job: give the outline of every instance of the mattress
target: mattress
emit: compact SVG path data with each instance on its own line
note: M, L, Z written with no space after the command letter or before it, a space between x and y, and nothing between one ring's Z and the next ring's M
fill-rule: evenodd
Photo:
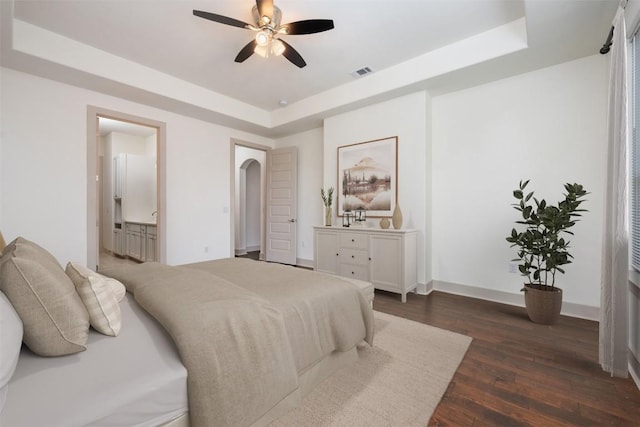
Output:
M0 416L0 426L25 427L42 426L61 427L84 426L157 426L176 418L188 411L187 388L187 372L181 361L174 343L161 326L136 303L128 292L121 303L122 321L122 331L118 337L109 337L90 330L87 351L67 356L51 358L37 357L24 346L15 372L9 385L6 404Z

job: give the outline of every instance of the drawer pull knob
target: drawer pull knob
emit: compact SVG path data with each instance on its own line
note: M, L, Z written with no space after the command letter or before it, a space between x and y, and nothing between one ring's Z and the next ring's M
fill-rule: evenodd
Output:
M336 256L339 256L339 253L336 253Z
M354 275L355 274L352 270L352 275Z
M355 239L352 239L352 242L355 242Z
M352 254L352 259L355 258L354 254L353 256Z

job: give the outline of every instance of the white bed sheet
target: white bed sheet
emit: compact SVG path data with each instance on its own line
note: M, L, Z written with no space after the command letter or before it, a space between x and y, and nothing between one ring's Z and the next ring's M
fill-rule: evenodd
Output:
M83 426L140 426L157 426L188 412L186 369L182 364L174 343L162 327L136 303L129 292L120 305L122 314L122 330L118 337L108 337L91 330L86 351L72 355L53 358L44 358L35 355L23 347L16 371L9 384L7 400L0 417L0 427L10 427L58 426L62 427Z

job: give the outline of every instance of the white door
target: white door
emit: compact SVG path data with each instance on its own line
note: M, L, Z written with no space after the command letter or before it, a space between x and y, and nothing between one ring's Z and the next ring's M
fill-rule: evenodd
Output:
M267 195L267 224L266 247L266 261L295 265L297 257L296 249L297 203L296 199L297 189L297 147L292 147L270 150L268 162Z

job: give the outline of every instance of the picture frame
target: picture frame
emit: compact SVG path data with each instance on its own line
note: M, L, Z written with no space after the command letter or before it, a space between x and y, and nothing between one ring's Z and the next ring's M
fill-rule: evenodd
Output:
M354 211L358 209L365 209L367 217L391 217L397 202L397 154L398 136L384 138L337 147L337 166L338 181L337 202L338 216L343 216L345 211Z

